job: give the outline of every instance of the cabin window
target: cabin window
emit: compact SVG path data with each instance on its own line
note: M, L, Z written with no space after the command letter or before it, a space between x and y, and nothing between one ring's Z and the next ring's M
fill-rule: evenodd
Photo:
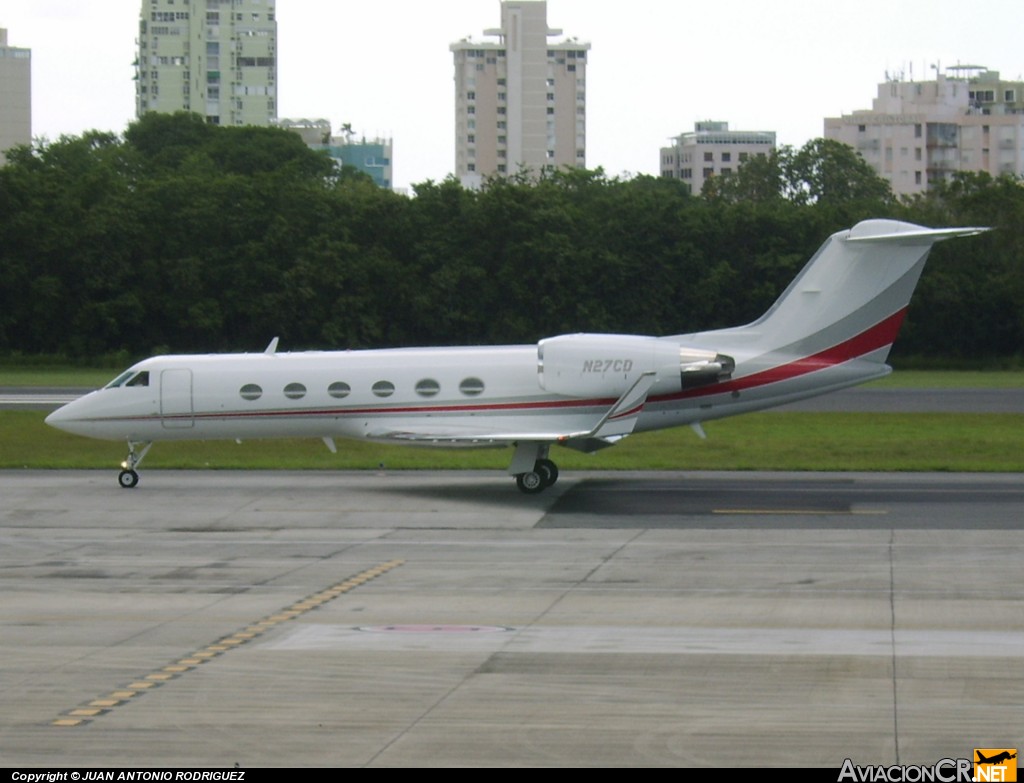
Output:
M478 378L471 377L465 379L460 383L459 388L460 392L468 396L476 396L482 394L484 390L484 384L482 380Z
M304 397L307 391L305 386L300 383L289 383L284 389L285 396L290 399L300 399Z
M372 389L373 394L379 397L389 397L394 393L395 389L394 384L388 381L381 380L373 384Z
M258 385L254 384L247 384L242 386L239 393L242 398L246 400L257 400L262 396L263 392L262 388Z
M417 382L415 389L416 393L424 397L431 397L437 395L440 390L440 385L436 380L430 379L424 379Z
M333 382L328 388L328 392L331 397L340 399L348 396L351 391L349 384L342 382Z

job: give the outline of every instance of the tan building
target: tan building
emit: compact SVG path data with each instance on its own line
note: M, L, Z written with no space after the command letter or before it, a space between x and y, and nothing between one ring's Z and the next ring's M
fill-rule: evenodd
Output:
M706 121L695 123L695 131L683 133L673 139L673 146L660 149L660 169L662 177L679 179L688 185L691 193L700 194L706 181L713 176L727 176L733 173L750 157L770 154L776 147L776 135L774 131L730 131L727 122Z
M907 196L926 191L931 184L947 180L957 171L987 172L993 176L1004 174L1024 176L1024 82L1003 81L997 72L978 66L958 66L950 69L955 76L938 75L934 81L906 81L895 79L880 84L872 108L824 120L824 136L853 146L879 175L886 179L896 195Z
M271 125L277 117L277 25L275 15L275 0L142 0L136 80L136 113L190 111L206 116L209 123L224 125Z
M546 2L506 0L501 3L501 28L485 30L484 36L497 37L497 41L478 42L467 39L450 45L455 65L455 107L456 123L455 174L468 186L478 186L485 177L511 175L525 169L533 173L586 165L586 65L590 44L571 39L550 43L549 38L563 35L561 30L547 27Z
M31 49L8 46L7 29L0 28L0 166L6 161L5 152L16 145L31 143Z

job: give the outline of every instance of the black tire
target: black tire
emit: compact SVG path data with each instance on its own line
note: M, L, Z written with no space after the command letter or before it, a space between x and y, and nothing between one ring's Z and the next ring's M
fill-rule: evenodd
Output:
M118 478L118 482L122 488L129 489L136 487L139 481L139 476L136 471L127 469L120 472Z
M536 494L541 492L545 487L544 479L542 475L535 471L532 471L516 475L516 481L518 489L525 494Z
M540 474L543 480L545 488L553 485L557 482L559 475L559 471L556 464L551 459L539 459L535 464L534 471Z

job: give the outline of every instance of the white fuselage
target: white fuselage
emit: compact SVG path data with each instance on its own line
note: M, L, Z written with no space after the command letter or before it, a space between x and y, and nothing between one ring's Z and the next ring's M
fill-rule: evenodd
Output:
M397 349L359 351L170 356L150 358L130 368L134 377L147 373L145 381L106 387L83 397L51 415L49 422L67 431L96 438L142 442L195 439L244 439L290 437L400 439L402 433L435 433L437 437L408 439L424 445L459 446L503 445L510 440L496 435L519 432L569 432L589 429L615 401L617 394L578 396L548 393L540 386L536 345L492 347ZM884 365L854 361L805 372L785 373L766 382L742 383L740 364L734 381L684 392L678 387L678 368L667 367L652 390L635 429L639 431L666 428L763 408L858 383L886 372Z

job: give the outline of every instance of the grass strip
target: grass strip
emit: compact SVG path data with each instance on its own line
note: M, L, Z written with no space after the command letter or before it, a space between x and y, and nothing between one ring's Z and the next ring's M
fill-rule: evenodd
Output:
M687 427L633 435L615 447L590 455L554 447L552 455L562 469L783 470L1024 472L1024 414L860 413L763 412L703 424L709 439L702 441ZM338 439L338 454L331 454L320 440L286 439L259 441L158 442L146 458L143 468L228 469L477 469L505 469L511 457L511 449L455 450L402 446ZM0 411L0 468L116 468L127 453L124 443L92 440L55 431L44 424L45 413L34 411Z

